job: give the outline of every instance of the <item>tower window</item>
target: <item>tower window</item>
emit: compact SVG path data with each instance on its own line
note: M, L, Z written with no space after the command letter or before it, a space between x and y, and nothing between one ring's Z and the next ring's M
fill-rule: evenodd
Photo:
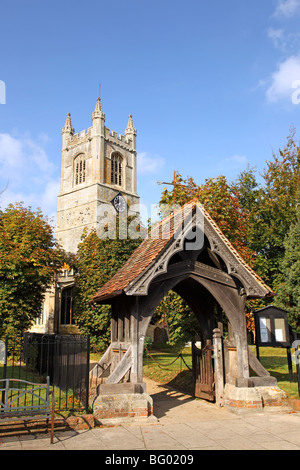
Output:
M111 184L122 186L122 158L120 155L116 154L111 156Z
M74 162L75 180L75 185L77 185L85 182L86 178L86 163L85 156L82 154L76 157Z

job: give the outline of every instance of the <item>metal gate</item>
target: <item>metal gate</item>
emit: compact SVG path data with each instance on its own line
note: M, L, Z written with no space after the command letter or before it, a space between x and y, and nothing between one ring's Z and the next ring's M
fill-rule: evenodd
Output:
M0 379L21 379L26 381L42 383L49 376L51 385L55 388L55 406L57 410L64 411L80 411L84 410L89 411L89 370L90 340L89 335L68 335L64 336L47 334L30 333L26 333L20 338L4 338L0 343L5 346L2 352L2 361L0 353Z
M214 379L213 358L213 347L210 340L207 340L205 346L201 349L197 348L193 342L192 345L192 365L193 371L194 393L195 397L205 399L209 401L215 401Z

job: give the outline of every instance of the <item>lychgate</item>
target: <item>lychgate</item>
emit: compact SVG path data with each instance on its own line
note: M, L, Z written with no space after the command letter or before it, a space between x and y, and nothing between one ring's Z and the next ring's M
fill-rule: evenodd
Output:
M202 346L209 344L213 352L213 368L214 398L217 404L233 408L259 408L280 403L284 396L273 377L262 367L248 347L245 311L245 300L270 297L275 294L240 256L200 203L194 200L179 209L158 223L115 276L94 295L92 302L112 305L111 331L111 345L91 373L91 377L103 379L97 390L97 396L94 400L94 411L100 421L113 418L149 416L152 412L151 398L147 396L143 379L143 355L145 335L152 316L159 303L171 289L184 298L198 319ZM229 336L224 340L222 334L222 325L218 321L218 313L223 311L227 317ZM255 374L250 375L250 368Z

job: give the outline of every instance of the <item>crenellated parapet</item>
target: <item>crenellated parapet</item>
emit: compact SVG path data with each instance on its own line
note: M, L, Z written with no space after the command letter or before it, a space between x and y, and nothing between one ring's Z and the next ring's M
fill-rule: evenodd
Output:
M133 139L128 136L120 134L115 131L109 129L109 128L105 127L105 140L111 143L119 146L130 151L131 150L132 150Z
M69 136L66 142L66 149L67 151L69 147L78 145L87 141L88 139L89 141L92 137L92 131L93 127L89 127L87 130L83 130L79 133L75 133L75 134Z

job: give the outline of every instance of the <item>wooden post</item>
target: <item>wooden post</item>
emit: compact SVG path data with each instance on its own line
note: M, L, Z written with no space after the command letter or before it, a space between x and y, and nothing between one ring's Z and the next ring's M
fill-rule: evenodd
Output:
M117 315L115 311L115 306L112 306L111 325L111 342L113 342L117 341L118 337L118 326Z
M237 349L238 361L238 369L239 375L237 383L239 384L238 386L248 387L250 374L249 367L249 353L248 348L247 335L246 318L244 312L235 323L235 327L234 328L236 345Z
M118 315L117 323L118 335L118 341L121 342L124 340L124 313L119 308Z
M145 338L144 336L140 336L139 338L138 351L138 358L137 356L138 364L138 370L137 381L138 383L142 383L143 381L143 361L144 343Z
M256 341L256 356L259 361L260 361L259 344L258 346L257 338Z
M131 321L131 333L132 355L132 360L131 377L130 381L133 383L138 383L138 352L139 346L138 335L139 331L138 312L138 297L133 298L132 308Z
M223 406L224 388L224 378L223 361L222 338L220 329L217 328L213 330L214 359L214 364L215 372L214 370L215 390L216 402L219 406Z
M289 373L289 380L291 384L293 381L293 371L291 355L291 351L290 347L288 347L286 348L287 352L287 358Z
M125 306L124 317L124 341L127 343L131 342L130 341L130 313L128 313L126 304Z
M218 327L220 330L222 336L223 334L223 319L222 310L220 306L218 305L220 304L215 304L217 305L218 319Z

